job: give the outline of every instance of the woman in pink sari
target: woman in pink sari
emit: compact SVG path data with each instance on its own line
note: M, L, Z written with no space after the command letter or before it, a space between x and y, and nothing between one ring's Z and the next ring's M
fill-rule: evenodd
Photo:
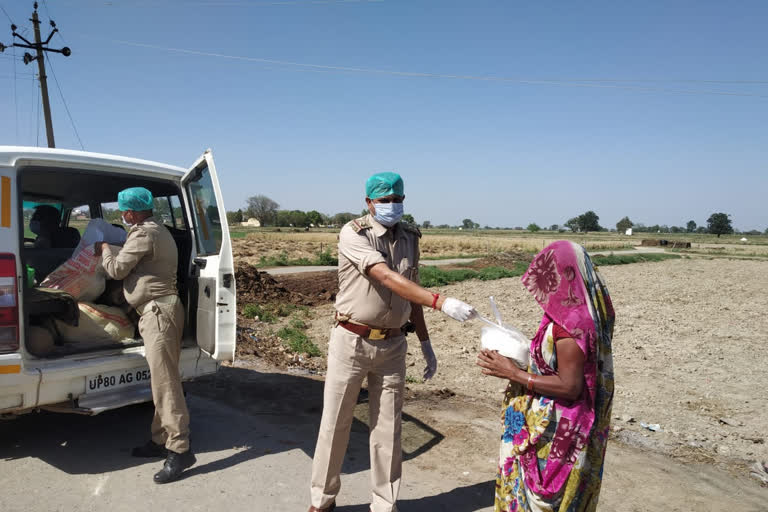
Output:
M594 511L598 503L614 387L611 342L615 315L607 289L583 247L568 241L558 241L545 248L534 259L521 281L545 311L540 326L530 345L530 359L527 371L519 369L512 361L494 352L483 350L477 360L484 374L509 380L502 407L503 429L496 488L495 512L571 512Z

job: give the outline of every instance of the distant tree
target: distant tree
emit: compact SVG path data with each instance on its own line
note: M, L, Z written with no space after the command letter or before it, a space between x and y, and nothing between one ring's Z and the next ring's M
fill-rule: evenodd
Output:
M571 231L576 232L579 230L579 221L578 217L575 217L568 220L564 223L564 226L570 229Z
M447 224L442 224L437 226L438 229L449 229L452 227Z
M362 216L368 215L371 212L366 208L362 210L361 215Z
M686 229L682 227L677 226L673 226L671 227L670 228L670 232L673 233L681 233L686 232Z
M558 224L554 224L549 227L550 232L551 231L557 231L559 230L559 226Z
M427 220L422 223L422 228L427 229L431 228L432 227L432 223L429 221Z
M757 236L763 234L758 230L753 230L755 229L743 232L743 234L753 236Z
M766 228L764 234L768 235L768 228Z
M588 211L578 217L578 227L581 232L598 231L602 229L599 224L599 217L594 211Z
M702 234L707 233L707 228L704 226L698 226L696 230L696 233Z
M471 219L467 218L462 220L462 227L465 229L472 229L474 228L476 224Z
M542 229L535 223L530 223L527 227L526 229L530 232L534 233L539 231Z
M343 213L338 213L331 217L330 221L332 224L342 226L359 216L353 213L345 212L341 212Z
M324 224L323 219L323 215L319 212L315 210L307 212L307 221L314 226L318 226Z
M235 225L243 221L243 213L241 209L236 211L231 211L227 212L227 221L229 225Z
M707 229L710 234L716 234L719 239L721 234L729 234L734 232L731 222L730 215L720 212L718 213L714 213L707 219Z
M688 233L692 233L696 231L697 227L697 225L695 221L692 220L688 221L688 222L686 226L686 230Z
M632 222L629 218L629 217L626 216L616 223L616 228L619 233L625 233L628 229L632 228L634 224Z
M416 225L416 222L414 218L411 214L404 214L402 217L402 221L408 224L415 225Z
M279 209L279 204L273 200L264 195L256 195L247 199L247 212L249 216L255 218L260 221L261 225L264 226L275 222L277 210Z

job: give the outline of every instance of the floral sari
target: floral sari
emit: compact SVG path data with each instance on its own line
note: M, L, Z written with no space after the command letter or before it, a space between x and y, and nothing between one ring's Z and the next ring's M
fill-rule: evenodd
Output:
M585 354L584 373L584 388L580 397L574 402L527 392L523 386L511 382L506 391L501 414L503 425L496 489L495 512L571 512L594 511L598 503L614 387L611 343L615 316L608 291L586 252L580 245L566 241L558 241L548 246L536 256L521 281L545 310L538 331L531 342L528 372L535 375L552 375L557 373L557 361L553 329L556 323L568 332Z

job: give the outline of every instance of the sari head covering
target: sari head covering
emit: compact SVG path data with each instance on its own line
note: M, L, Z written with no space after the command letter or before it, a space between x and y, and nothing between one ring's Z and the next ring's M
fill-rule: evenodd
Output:
M527 393L508 397L506 415L518 416L525 421L519 430L514 426L511 430L518 433L507 440L503 436L500 465L501 484L524 481L527 496L516 492L517 498L507 497L510 510L535 510L531 494L554 507L546 510L573 511L594 510L599 494L614 389L611 343L615 316L608 290L583 247L569 241L558 241L546 247L536 256L521 281L544 311L538 331L531 342L529 374L552 375L556 373L557 363L553 326L557 324L570 334L584 354L584 388L580 397L573 401Z

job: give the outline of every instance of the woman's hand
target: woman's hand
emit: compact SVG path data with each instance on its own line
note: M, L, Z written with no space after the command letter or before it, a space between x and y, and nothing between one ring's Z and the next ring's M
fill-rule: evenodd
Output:
M496 351L484 349L478 355L477 365L482 367L482 373L487 375L519 382L515 377L523 370L520 370L511 359L501 355Z

